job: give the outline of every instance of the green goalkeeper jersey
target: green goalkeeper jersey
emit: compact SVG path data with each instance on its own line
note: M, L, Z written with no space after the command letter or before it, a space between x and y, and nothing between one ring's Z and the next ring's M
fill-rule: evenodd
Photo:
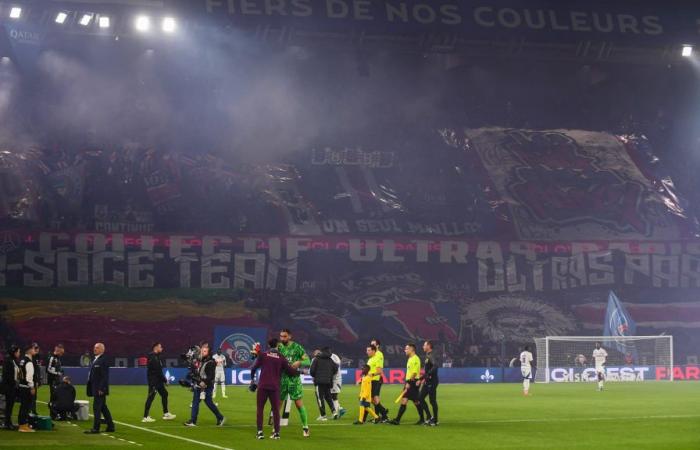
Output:
M299 344L295 342L291 341L286 345L279 343L278 348L279 352L287 359L290 365L294 364L296 362L300 361L302 367L308 367L312 364L304 348ZM283 375L283 379L289 376L285 372Z

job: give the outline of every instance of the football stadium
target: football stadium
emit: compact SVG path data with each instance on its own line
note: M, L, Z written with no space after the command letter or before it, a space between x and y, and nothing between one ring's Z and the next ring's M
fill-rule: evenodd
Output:
M700 449L700 183L700 4L679 0L39 0L0 0L0 448L65 449L361 449L524 449Z

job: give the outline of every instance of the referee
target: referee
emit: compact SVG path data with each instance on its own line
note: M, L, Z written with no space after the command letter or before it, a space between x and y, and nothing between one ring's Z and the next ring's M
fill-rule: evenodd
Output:
M372 401L375 406L375 412L379 415L379 419L375 419L375 422L388 422L388 410L381 405L380 396L382 384L383 383L382 378L384 362L383 354L377 345L378 341L373 340L369 347L367 347L366 351L368 358L367 365L371 368L369 373L372 378L371 385L371 391Z
M418 382L420 389L419 399L426 418L425 425L432 426L436 426L439 424L438 419L438 405L436 397L436 393L439 382L438 374L439 362L433 350L433 342L428 340L423 343L423 351L425 352L424 365L424 374ZM428 397L433 410L432 416L425 397Z
M405 353L408 358L407 362L406 379L406 383L402 394L401 403L397 416L388 423L394 425L399 425L402 417L406 410L406 406L409 400L413 402L419 415L419 419L414 425L424 425L424 420L423 411L419 397L419 393L418 382L420 377L421 367L421 363L420 359L416 354L416 345L412 343L408 343L405 347Z

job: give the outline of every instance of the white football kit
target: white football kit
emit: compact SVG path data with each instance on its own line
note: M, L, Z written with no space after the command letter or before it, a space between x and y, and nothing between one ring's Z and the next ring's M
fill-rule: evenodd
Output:
M331 356L331 360L338 366L338 370L333 379L333 383L331 389L331 394L338 394L341 392L342 386L341 362L341 360L339 356L333 353Z
M605 349L601 348L599 349L594 349L592 354L595 364L595 369L597 373L605 373L605 365L606 359L608 355Z
M212 357L216 363L215 375L214 382L213 398L217 397L216 396L216 387L219 386L221 387L222 395L226 399L225 385L226 386L225 372L224 368L226 367L226 356L222 354L216 354Z
M533 360L533 356L531 352L527 351L522 351L519 358L521 366L521 373L524 379L532 379L532 366L531 364Z

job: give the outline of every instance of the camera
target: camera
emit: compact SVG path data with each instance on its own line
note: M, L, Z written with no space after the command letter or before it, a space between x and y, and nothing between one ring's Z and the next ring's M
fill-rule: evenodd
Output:
M190 389L201 381L200 379L198 363L201 353L201 346L193 345L180 355L181 358L187 366L188 372L185 378L177 381L183 387Z

